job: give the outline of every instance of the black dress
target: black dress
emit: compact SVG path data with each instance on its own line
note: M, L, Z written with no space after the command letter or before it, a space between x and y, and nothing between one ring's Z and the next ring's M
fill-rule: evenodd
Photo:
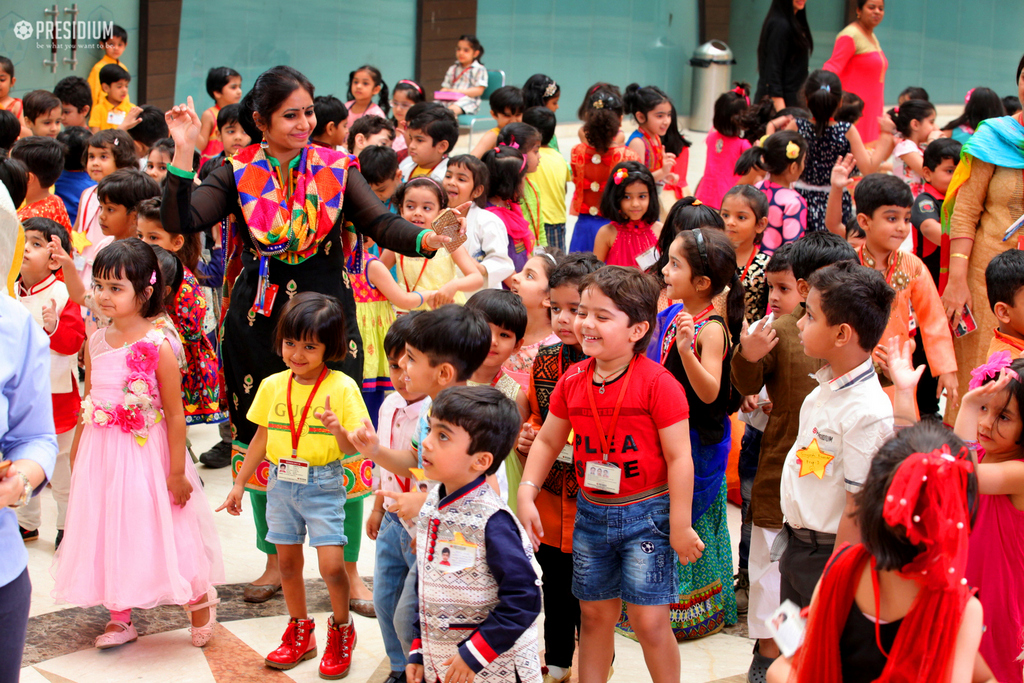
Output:
M783 98L787 107L799 106L799 94L808 75L809 51L800 45L792 27L785 17L769 14L765 20L764 39L766 46L764 58L759 65L759 80L754 102L760 102L765 95Z
M350 220L359 233L367 235L382 247L409 256L422 256L417 250L421 230L386 209L357 170L347 171L342 213L314 255L299 264L293 265L269 258L269 282L279 287L270 317L253 312L258 277L259 259L243 215L231 165L215 169L198 188L190 181L169 172L164 190L161 215L164 225L186 234L203 231L230 215L234 216L243 247L241 255L242 269L233 285L230 304L225 317L221 350L232 426L237 430L234 439L248 445L256 431L256 426L245 418L262 379L288 369L273 345L274 328L281 312L294 294L309 291L331 295L339 299L344 310L348 349L344 360L328 365L344 372L361 384L362 378L362 341L356 322L355 304L345 264L340 226Z

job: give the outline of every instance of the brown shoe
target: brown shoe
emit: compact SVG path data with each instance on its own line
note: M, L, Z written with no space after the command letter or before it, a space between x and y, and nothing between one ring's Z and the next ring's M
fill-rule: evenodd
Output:
M377 618L374 605L372 600L354 599L350 599L350 610L361 616L368 618Z
M281 590L281 585L260 585L248 584L243 591L243 598L245 602L252 603L263 603L269 600L275 594Z

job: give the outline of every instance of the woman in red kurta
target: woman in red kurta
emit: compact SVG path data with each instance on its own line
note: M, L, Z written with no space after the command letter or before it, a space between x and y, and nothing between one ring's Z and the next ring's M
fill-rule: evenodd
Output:
M865 145L875 141L879 136L878 118L883 115L884 103L884 84L888 61L874 32L884 16L884 0L857 0L857 20L846 27L837 36L832 55L822 68L839 75L844 90L855 93L864 100L863 117L855 124Z

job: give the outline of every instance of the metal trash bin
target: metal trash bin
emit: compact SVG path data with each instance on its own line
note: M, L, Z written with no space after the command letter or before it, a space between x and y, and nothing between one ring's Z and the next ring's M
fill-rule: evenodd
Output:
M689 130L705 132L712 130L714 103L721 94L731 89L731 65L736 63L731 49L722 41L712 40L696 48L689 64L694 67Z

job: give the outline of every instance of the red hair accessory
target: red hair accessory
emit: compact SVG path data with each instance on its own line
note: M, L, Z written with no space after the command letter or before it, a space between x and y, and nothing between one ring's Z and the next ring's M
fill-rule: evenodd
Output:
M750 99L748 94L746 90L741 86L737 86L731 91L734 93L742 97L749 108L750 105Z
M966 104L970 101L971 97L975 90L976 89L972 88L966 93L964 101L966 106Z
M624 180L628 177L628 171L624 168L619 168L613 176L613 180L615 185L619 185Z
M405 79L398 81L399 84L404 84L409 85L413 87L423 96L423 91L421 86L413 81Z
M981 386L989 379L998 379L1000 374L1005 370L1014 380L1021 381L1020 376L1014 371L1009 368L1013 360L1009 351L999 351L991 355L986 363L978 367L971 371L971 379L969 385L969 390L973 390Z

